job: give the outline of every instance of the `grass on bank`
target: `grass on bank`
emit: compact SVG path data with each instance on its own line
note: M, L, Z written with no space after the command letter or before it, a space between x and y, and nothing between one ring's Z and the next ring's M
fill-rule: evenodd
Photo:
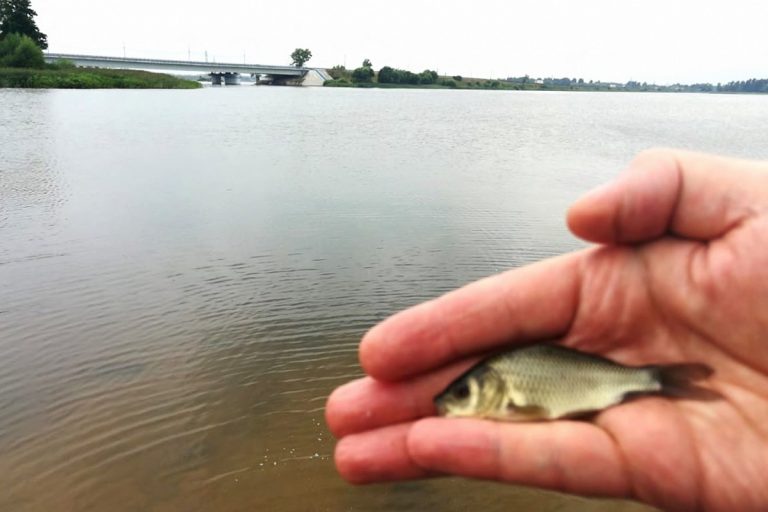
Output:
M52 65L43 69L25 68L0 68L0 87L25 88L56 88L79 89L110 88L130 88L137 89L146 88L169 89L192 89L202 87L199 83L195 81L178 78L168 75L143 71L94 68L81 68L65 66Z
M521 87L498 80L477 78L464 78L458 81L454 77L446 76L440 76L435 83L424 84L394 83L380 83L376 81L356 83L348 79L342 78L326 81L324 86L329 87L383 88L433 89L475 89L508 90L537 89L534 86Z

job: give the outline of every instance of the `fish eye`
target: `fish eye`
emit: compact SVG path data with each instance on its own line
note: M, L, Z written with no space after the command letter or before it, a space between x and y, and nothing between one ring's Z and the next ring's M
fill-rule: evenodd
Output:
M466 383L462 383L452 390L453 396L461 400L465 399L470 396L470 391L469 387Z

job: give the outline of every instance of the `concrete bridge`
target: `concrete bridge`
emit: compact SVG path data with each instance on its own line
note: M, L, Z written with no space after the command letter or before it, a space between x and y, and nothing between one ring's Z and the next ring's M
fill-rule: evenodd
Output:
M257 79L259 83L264 83L284 85L320 85L331 78L324 69L288 66L277 66L254 64L224 63L134 58L54 53L45 53L46 62L53 62L65 59L71 61L76 65L82 67L153 70L170 72L174 71L179 72L205 74L210 76L214 85L237 85L240 75L247 74Z

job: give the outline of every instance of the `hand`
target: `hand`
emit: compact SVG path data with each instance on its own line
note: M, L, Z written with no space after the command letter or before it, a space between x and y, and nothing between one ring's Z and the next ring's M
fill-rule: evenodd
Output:
M450 474L529 485L585 495L632 498L669 510L747 511L768 509L768 222L768 164L689 153L657 150L641 154L619 178L582 198L568 212L569 227L576 235L600 245L485 279L395 315L366 333L360 348L360 361L369 377L339 387L327 401L326 420L339 440L335 454L338 471L350 482L363 483ZM605 410L591 422L573 421L525 424L469 419L434 418L433 397L485 352L517 343L559 338L563 344L631 365L698 362L711 366L716 372L707 384L723 398L707 402L647 397Z

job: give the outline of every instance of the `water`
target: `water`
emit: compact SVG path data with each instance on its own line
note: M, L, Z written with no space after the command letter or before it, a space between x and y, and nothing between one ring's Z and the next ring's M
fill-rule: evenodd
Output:
M561 510L615 510L616 503L584 500L520 488L452 480L353 488L340 480L332 467L333 442L323 423L323 401L336 385L359 376L355 347L364 330L390 313L490 273L581 247L563 226L564 209L577 195L617 173L635 152L654 144L768 158L765 131L768 97L684 95L308 89L235 87L194 91L0 91L0 365L0 511L210 511Z

